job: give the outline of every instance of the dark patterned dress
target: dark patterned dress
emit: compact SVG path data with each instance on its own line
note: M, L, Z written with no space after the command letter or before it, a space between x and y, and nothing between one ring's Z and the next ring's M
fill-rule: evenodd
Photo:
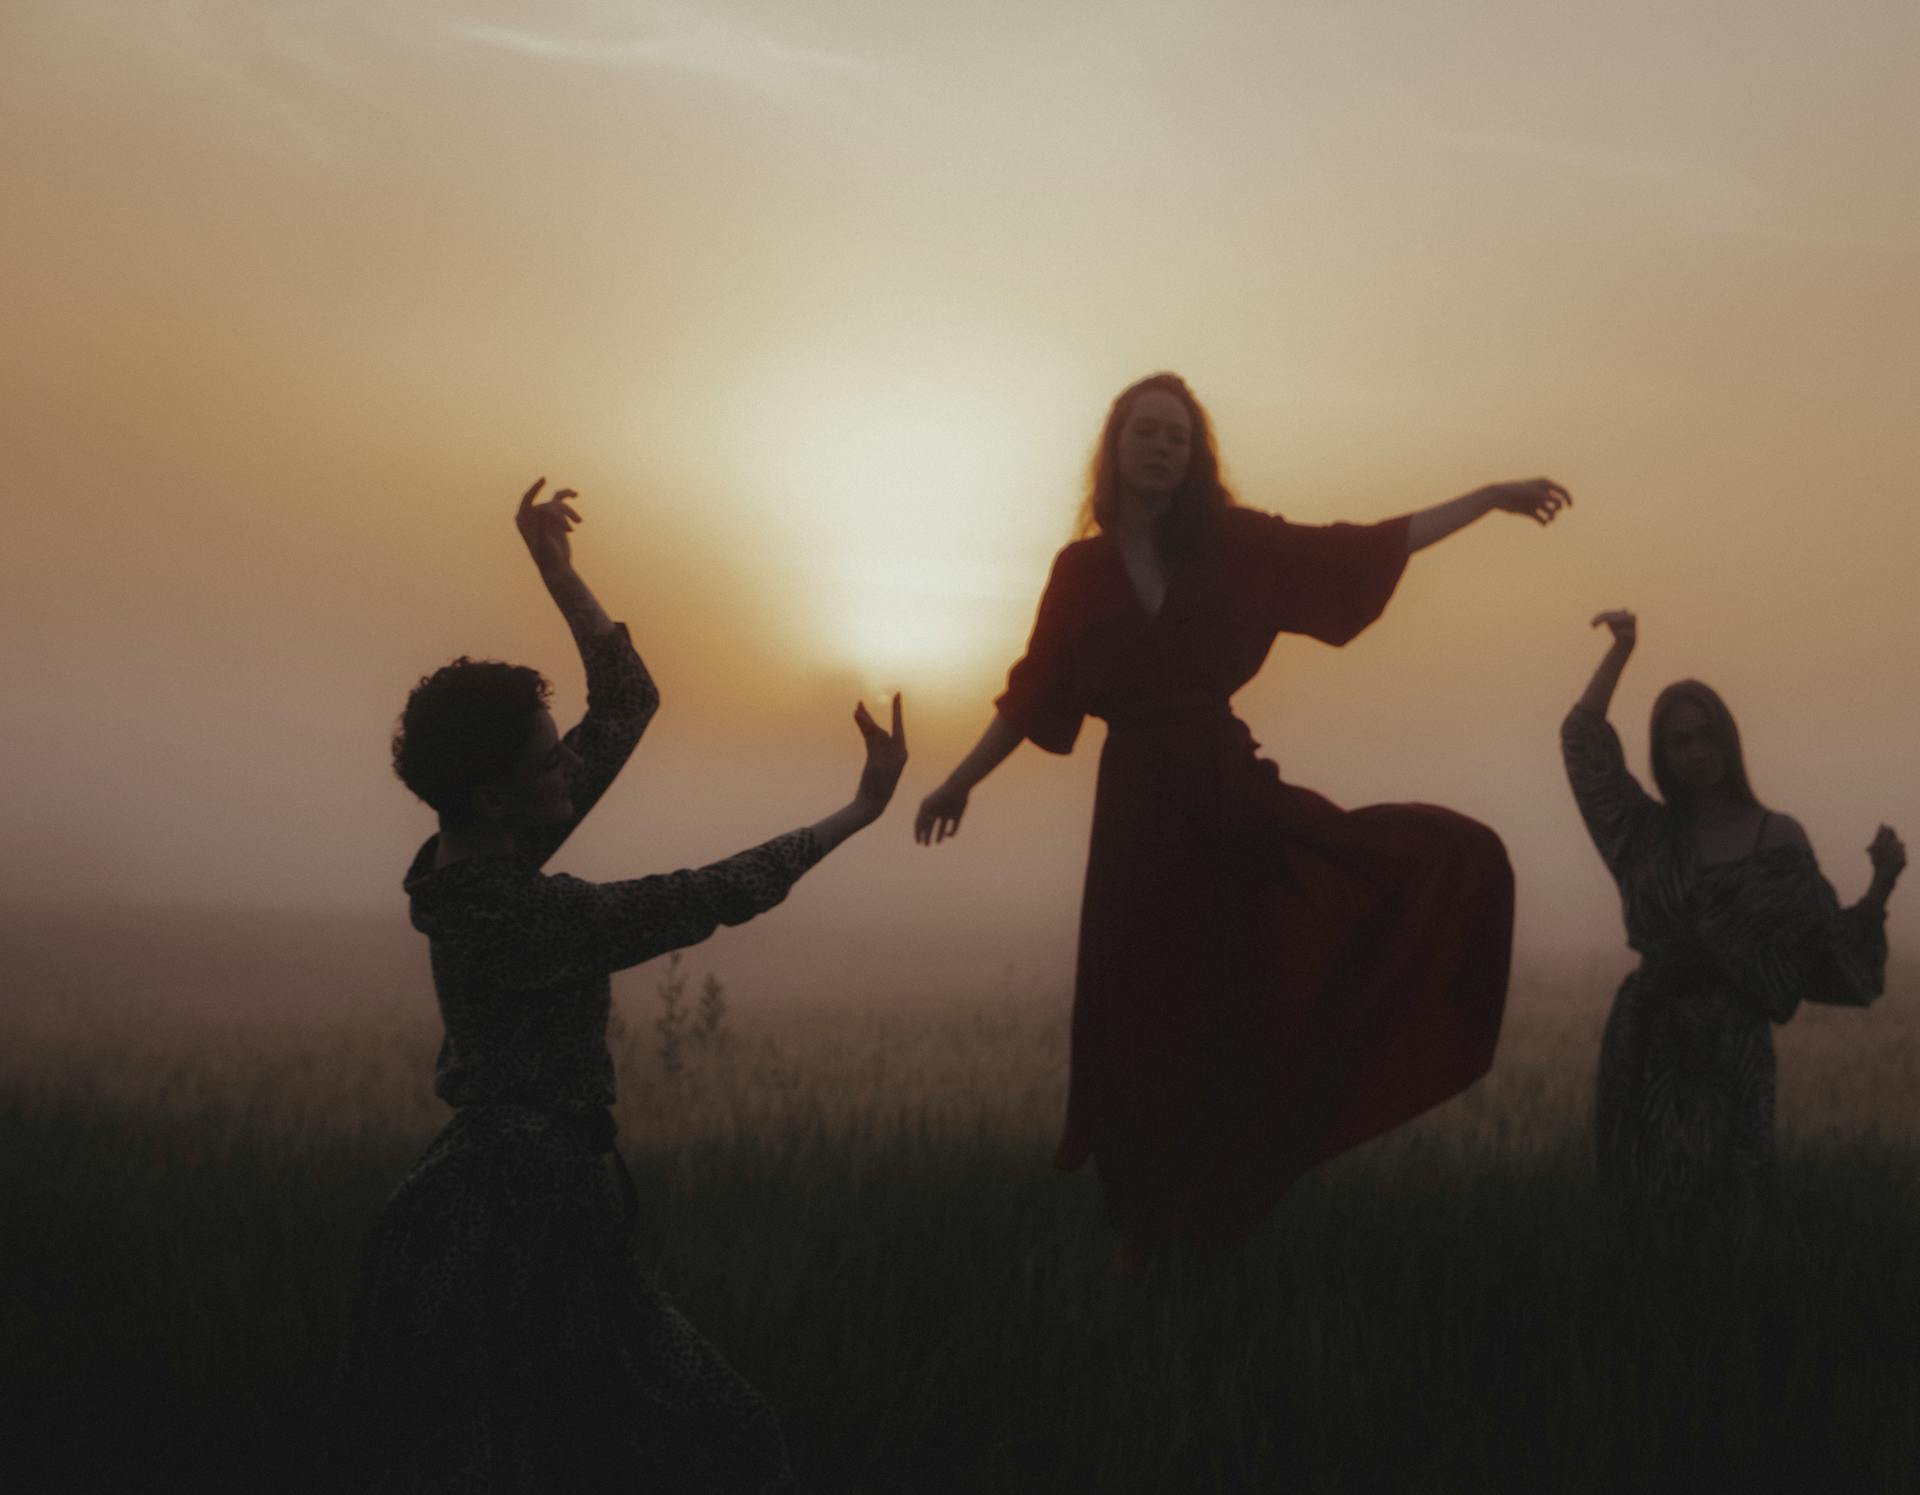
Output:
M1792 845L1764 849L1728 863L1701 863L1691 830L1646 793L1626 768L1617 733L1602 715L1577 705L1562 724L1563 757L1573 793L1590 834L1620 892L1628 944L1642 959L1618 990L1603 1034L1596 1097L1597 1160L1603 1176L1630 1196L1661 1206L1685 1205L1719 1194L1755 1195L1766 1185L1774 1161L1776 1070L1772 1025L1790 1020L1801 1001L1865 1007L1882 991L1887 950L1884 909L1842 906L1808 850Z
M1169 578L1162 609L1150 616L1136 600L1117 543L1105 535L1071 544L1056 558L1027 649L996 704L1003 718L1047 752L1069 752L1087 714L1105 720L1081 916L1066 1122L1055 1159L1065 1169L1097 1163L1110 1224L1148 1247L1174 1235L1227 1244L1251 1231L1303 1172L1461 1092L1489 1068L1501 1023L1511 943L1514 883L1502 842L1488 827L1432 804L1382 804L1347 810L1282 777L1229 705L1284 631L1343 645L1381 614L1406 564L1406 524L1307 526L1249 509L1232 509Z
M614 779L658 705L653 684L620 625L611 634L581 638L590 706L564 740L578 756L571 821L542 832L513 857L468 859L436 869L437 837L421 848L404 880L414 926L427 935L444 1032L434 1089L456 1112L400 1186L373 1228L340 1362L341 1471L356 1489L385 1492L774 1491L789 1484L785 1446L770 1407L641 1275L631 1252L632 1188L611 1152L614 1075L606 1040L611 974L772 908L821 854L810 831L797 831L708 867L601 885L540 869Z

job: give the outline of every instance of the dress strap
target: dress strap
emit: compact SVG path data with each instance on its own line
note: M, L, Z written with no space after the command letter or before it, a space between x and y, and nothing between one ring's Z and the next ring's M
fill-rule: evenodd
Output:
M1753 850L1756 854L1760 850L1765 838L1766 831L1771 818L1771 811L1764 811L1755 842Z

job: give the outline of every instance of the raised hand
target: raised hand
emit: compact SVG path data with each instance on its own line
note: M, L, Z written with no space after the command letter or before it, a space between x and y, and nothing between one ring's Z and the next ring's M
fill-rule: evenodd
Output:
M968 803L968 790L944 784L924 797L916 817L914 833L918 844L936 844L956 834Z
M576 489L560 489L544 502L534 502L547 480L542 476L524 493L516 514L516 525L533 559L543 574L564 569L571 564L569 533L572 526L581 522L581 518L566 500L577 497Z
M900 695L895 693L892 703L892 727L890 732L881 728L861 701L857 704L854 719L865 739L866 759L854 802L872 818L878 818L890 801L908 758Z
M1904 870L1907 859L1905 846L1890 825L1881 824L1867 850L1875 879L1890 889Z
M1599 613L1592 620L1590 626L1597 627L1604 625L1611 631L1615 645L1625 650L1632 650L1637 640L1637 622L1635 614L1626 610L1612 610Z
M1548 479L1539 478L1531 480L1499 483L1488 485L1479 491L1491 509L1532 517L1541 524L1547 524L1564 508L1572 504L1571 496L1564 487Z

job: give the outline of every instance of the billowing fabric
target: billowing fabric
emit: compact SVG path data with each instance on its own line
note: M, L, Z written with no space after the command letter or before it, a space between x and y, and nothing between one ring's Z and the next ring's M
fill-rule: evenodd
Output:
M1056 559L1028 647L997 704L1002 716L1048 752L1069 751L1087 714L1106 720L1079 936L1067 1118L1055 1161L1068 1170L1096 1160L1113 1225L1150 1242L1175 1234L1228 1242L1254 1227L1299 1174L1459 1093L1489 1067L1501 1022L1511 943L1513 886L1504 848L1492 831L1446 809L1412 803L1347 810L1282 778L1229 706L1283 630L1345 644L1383 611L1405 564L1406 522L1313 527L1238 508L1170 576L1162 611L1149 617L1132 591L1117 544L1103 535L1071 544Z
M427 936L445 1036L436 1067L435 1092L457 1110L383 1210L365 1248L361 1282L338 1365L340 1457L352 1488L383 1492L535 1492L697 1490L723 1495L784 1489L790 1482L784 1445L771 1409L640 1273L631 1252L632 1223L607 1152L615 1078L606 1040L611 973L696 941L776 905L822 852L805 828L704 868L598 885L541 868L617 775L654 712L658 696L623 627L580 640L590 696L586 718L563 738L582 761L572 781L573 816L506 855L434 867L437 838L423 845L404 879L414 926Z
M1663 1207L1687 1204L1721 1193L1753 1195L1764 1187L1774 1162L1776 1071L1772 1026L1790 1019L1802 1001L1864 1007L1882 991L1887 950L1883 910L1842 906L1808 850L1790 845L1764 849L1729 863L1702 864L1690 829L1649 795L1627 770L1617 734L1603 715L1577 705L1562 724L1563 757L1573 794L1596 847L1619 888L1628 944L1642 959L1617 992L1602 1039L1595 1112L1597 1160L1603 1175L1629 1195Z
M608 1161L564 1115L505 1103L464 1107L434 1141L384 1210L369 1239L340 1367L343 1485L373 1495L473 1495L672 1490L763 1493L790 1487L784 1440L770 1406L639 1271Z

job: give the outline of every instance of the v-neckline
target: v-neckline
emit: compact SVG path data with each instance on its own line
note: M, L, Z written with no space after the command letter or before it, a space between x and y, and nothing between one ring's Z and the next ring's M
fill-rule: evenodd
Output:
M1120 580L1136 614L1149 626L1156 624L1164 615L1173 590L1174 572L1163 565L1163 583L1159 607L1150 611L1134 583L1125 552L1119 540L1109 535L1110 548L1119 572Z

